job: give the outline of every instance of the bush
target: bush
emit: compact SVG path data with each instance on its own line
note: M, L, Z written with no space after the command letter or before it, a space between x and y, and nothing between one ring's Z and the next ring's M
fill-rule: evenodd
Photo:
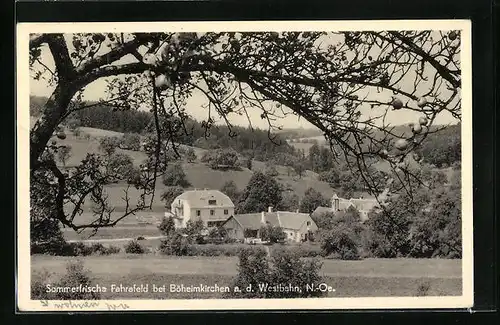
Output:
M71 290L67 292L46 292L47 284L51 284L51 287L66 287L70 288L82 286L84 288L92 286L90 271L84 269L83 262L76 260L68 263L66 267L66 274L60 278L58 282L48 281L51 275L46 271L35 274L32 281L31 288L31 299L38 300L52 299L61 300L93 300L100 299L100 293L98 292L84 291L86 290L72 292Z
M70 249L69 250L70 254L73 256L87 256L91 255L94 252L92 246L86 245L85 244L81 242L76 242L78 243L73 243L69 244Z
M263 241L268 241L272 243L275 243L280 242L285 240L286 236L281 227L275 227L269 224L266 226L264 226L260 228L261 237Z
M125 133L121 139L120 146L120 148L125 149L136 151L140 151L141 147L141 140L139 135L138 134L130 133Z
M288 246L280 245L276 245L272 246L271 250L272 254L275 254L275 252L280 252L284 250L286 250L292 252L300 257L304 258L309 257L318 257L322 256L323 253L321 247L318 245L307 245L303 244L301 245L292 245Z
M32 274L31 283L31 300L45 300L54 299L50 294L46 292L47 290L46 284L53 283L50 279L53 275L46 270L41 271L36 271Z
M145 253L145 249L135 240L131 240L125 247L125 252L131 254L143 254Z
M166 239L161 241L159 248L160 252L165 255L184 256L192 256L192 246L189 242L188 238L184 235L177 232L170 236Z
M103 255L107 255L119 253L122 250L118 247L110 245L108 248L100 243L95 243L90 246L90 250L92 251L92 254Z
M245 289L240 292L231 292L230 296L241 298L294 298L317 297L324 295L321 291L315 290L309 290L307 286L313 284L313 287L317 287L321 280L319 273L322 265L317 259L304 261L298 255L290 251L285 250L275 252L269 260L266 256L266 252L262 249L256 250L242 249L239 254L238 274L233 281L233 285L243 289L250 286L254 289L248 293ZM269 287L278 286L297 288L299 290L262 290L258 289L263 285L268 285Z
M360 258L358 247L355 237L355 235L351 229L342 225L340 225L335 227L327 233L324 237L321 247L325 256L329 256L345 260L356 260Z
M175 223L172 217L167 217L169 218L163 217L162 221L158 227L159 230L162 235L167 236L168 236L174 233L175 231Z
M249 247L244 246L246 245L236 244L208 244L204 245L192 245L192 256L238 256L242 249L248 249L252 251L262 250L262 248L257 246Z

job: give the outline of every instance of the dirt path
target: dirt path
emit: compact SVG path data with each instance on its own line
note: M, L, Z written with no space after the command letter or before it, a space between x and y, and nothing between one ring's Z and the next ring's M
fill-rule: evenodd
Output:
M86 243L102 243L115 242L119 242L135 240L138 238L134 237L136 238L129 237L131 238L111 238L97 239L93 239L79 240L81 239L73 240L69 240L66 242L73 243L79 242ZM163 239L167 237L165 236L144 236L144 240L148 240Z

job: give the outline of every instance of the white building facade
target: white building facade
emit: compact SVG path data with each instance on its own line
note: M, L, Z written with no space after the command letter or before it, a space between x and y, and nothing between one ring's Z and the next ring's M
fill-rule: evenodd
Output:
M210 190L206 189L202 190L196 189L194 190L187 191L175 198L175 199L171 205L171 212L174 217L176 227L181 228L186 227L188 221L191 220L193 221L202 220L205 227L209 228L213 227L217 227L221 225L229 218L234 215L234 204L228 196L217 190Z

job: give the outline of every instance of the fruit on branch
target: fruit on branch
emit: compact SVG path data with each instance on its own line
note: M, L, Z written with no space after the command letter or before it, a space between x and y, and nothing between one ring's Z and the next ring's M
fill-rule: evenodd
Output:
M452 41L454 41L457 37L458 36L456 32L455 31L451 31L448 35L448 38Z
M417 106L421 108L425 107L426 104L427 106L427 102L428 103L426 98L424 97L423 97L419 99L417 103Z
M143 62L148 65L153 66L159 65L158 64L158 59L154 54L150 53L146 53L143 57Z
M395 142L395 146L398 150L403 151L407 149L409 145L408 141L405 139L400 139Z
M415 134L420 134L422 131L422 126L420 124L416 124L412 126L412 132Z
M160 89L165 89L170 87L171 86L171 82L170 78L163 74L159 74L155 79L155 86Z
M58 131L56 135L58 138L63 140L66 139L66 135L64 131Z
M429 120L425 117L423 116L419 118L419 123L422 127L423 126L427 125L428 121Z
M388 156L388 151L385 149L384 149L380 151L380 156L383 158L387 158Z
M403 106L403 102L398 98L394 98L392 102L392 105L395 110L398 110L402 108Z

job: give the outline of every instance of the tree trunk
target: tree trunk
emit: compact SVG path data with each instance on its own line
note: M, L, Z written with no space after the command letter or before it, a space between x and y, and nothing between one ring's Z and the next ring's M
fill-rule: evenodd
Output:
M36 169L37 163L56 127L64 118L71 100L75 93L71 88L63 85L58 85L46 103L42 114L30 132L30 169L32 170Z

